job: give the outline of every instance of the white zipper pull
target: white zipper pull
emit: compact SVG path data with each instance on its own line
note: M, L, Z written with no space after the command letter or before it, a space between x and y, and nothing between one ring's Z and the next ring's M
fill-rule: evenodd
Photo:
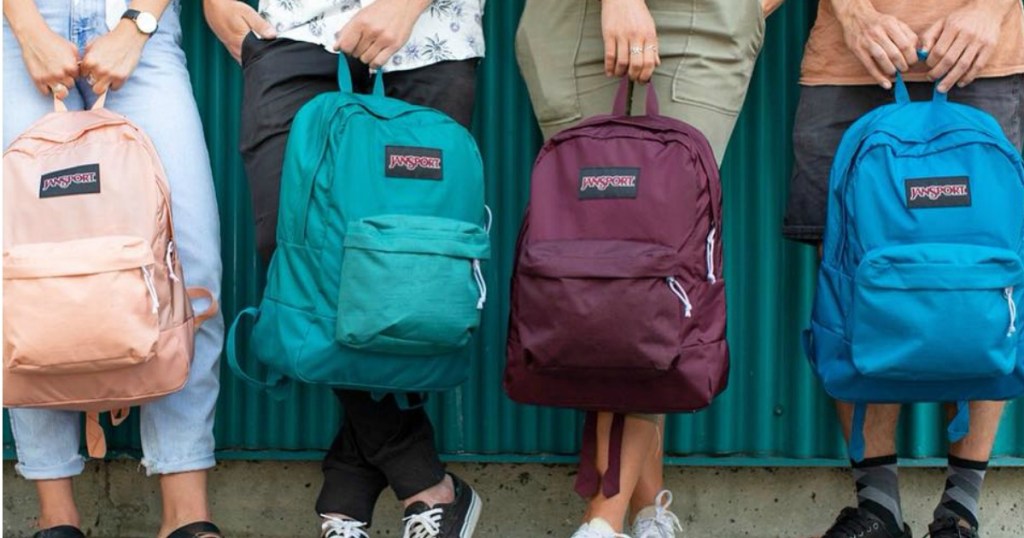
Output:
M707 280L713 284L717 281L715 274L714 267L714 250L716 229L712 227L707 237L706 244L706 254Z
M1010 321L1007 336L1009 337L1015 334L1016 330L1015 323L1016 325L1016 306L1013 297L1013 286L1004 288L1003 294L1008 304Z
M158 314L159 310L159 299L155 287L152 273L148 266L142 266L141 269L147 289L150 295L152 307L152 314Z
M692 313L692 306L685 290L674 277L667 277L666 281L673 293L677 296L684 306L684 314L686 318L690 318Z
M173 241L169 241L167 247L165 262L168 269L168 272L171 280L176 282L180 282L180 280L176 274L174 269L172 257L174 250L174 245Z
M483 310L487 296L487 288L485 280L483 276L480 261L475 258L472 262L473 275L479 289L480 296L477 305L477 310Z

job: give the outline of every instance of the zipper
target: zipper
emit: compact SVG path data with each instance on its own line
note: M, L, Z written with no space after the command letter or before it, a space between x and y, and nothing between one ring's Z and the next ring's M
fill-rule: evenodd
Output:
M148 266L141 266L141 270L143 274L144 281L150 296L152 309L152 314L158 314L159 310L159 301L154 282L152 273Z
M1009 315L1009 326L1007 336L1010 337L1014 335L1016 331L1016 305L1012 294L1015 287L1012 286L1004 288L1003 293L1008 305Z
M713 284L717 281L715 274L714 259L714 250L716 229L712 226L706 240L706 254L707 280Z
M685 290L679 282L675 278L670 276L665 279L671 291L675 294L682 304L684 308L684 316L687 318L691 318L692 310L692 305Z

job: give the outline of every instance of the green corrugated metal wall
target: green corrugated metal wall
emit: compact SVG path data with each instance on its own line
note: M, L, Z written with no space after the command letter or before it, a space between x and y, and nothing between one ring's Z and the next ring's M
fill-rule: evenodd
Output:
M666 435L666 451L675 463L779 465L840 464L846 457L831 407L803 358L797 335L808 319L815 264L813 250L781 240L779 230L791 160L790 130L798 96L797 79L802 46L814 13L814 2L791 1L769 21L765 47L723 168L726 210L726 277L729 287L729 337L732 347L733 366L729 389L707 412L671 418ZM489 205L496 210L495 256L487 268L487 280L501 292L488 304L472 380L460 390L434 398L429 403L443 453L454 459L506 461L567 459L576 452L580 418L576 413L515 405L504 396L501 387L509 275L515 238L525 201L530 169L540 139L514 58L513 39L523 0L490 0L486 16L488 56L482 67L475 129L487 168ZM237 147L241 73L203 23L199 2L184 0L185 46L213 160L222 220L225 279L223 307L227 316L256 301L262 283L253 254L248 197ZM263 458L313 458L327 447L335 432L340 411L329 391L306 386L280 404L224 373L216 431L222 457ZM941 421L937 406L918 406L904 414L901 454L924 461L944 454ZM1024 404L1011 404L994 452L1003 464L1024 463ZM131 422L111 436L112 447L138 452L138 423ZM12 455L6 420L4 456Z

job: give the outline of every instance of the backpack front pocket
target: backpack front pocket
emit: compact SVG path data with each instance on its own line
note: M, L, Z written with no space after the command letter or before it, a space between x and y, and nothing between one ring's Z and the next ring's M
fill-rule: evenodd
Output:
M139 237L110 236L74 241L18 245L4 252L4 358L11 372L45 374L87 373L124 367L144 362L152 356L159 334L159 302L153 279L154 255L149 244Z
M336 338L341 344L366 351L407 355L433 355L452 352L466 346L478 326L486 295L486 287L479 263L489 257L488 233L481 227L467 222L437 217L402 215L383 215L350 223L345 237L339 296Z
M632 378L656 375L672 368L680 352L684 319L694 315L686 288L678 277L680 264L676 251L658 245L639 242L610 240L606 241L544 241L526 246L521 257L516 295L519 337L528 366L535 370L553 373L627 377Z
M917 244L883 248L868 253L858 268L855 279L854 301L849 330L854 365L865 376L899 380L941 381L1008 375L1015 367L1018 336L1016 306L1022 297L1024 267L1016 254L1008 250L974 245Z

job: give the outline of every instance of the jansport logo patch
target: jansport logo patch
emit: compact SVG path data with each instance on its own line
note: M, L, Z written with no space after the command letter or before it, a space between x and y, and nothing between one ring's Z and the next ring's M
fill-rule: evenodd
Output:
M47 173L41 176L39 197L43 198L83 194L92 194L100 192L100 170L98 164L89 164Z
M965 176L951 177L915 178L905 180L905 186L907 207L911 209L943 207L969 207L972 203L969 178Z
M640 168L583 168L580 173L579 184L579 199L636 198L640 172Z
M418 179L441 180L443 176L443 168L442 151L439 149L420 147L396 146L386 146L385 157L385 173L387 177L410 179Z

